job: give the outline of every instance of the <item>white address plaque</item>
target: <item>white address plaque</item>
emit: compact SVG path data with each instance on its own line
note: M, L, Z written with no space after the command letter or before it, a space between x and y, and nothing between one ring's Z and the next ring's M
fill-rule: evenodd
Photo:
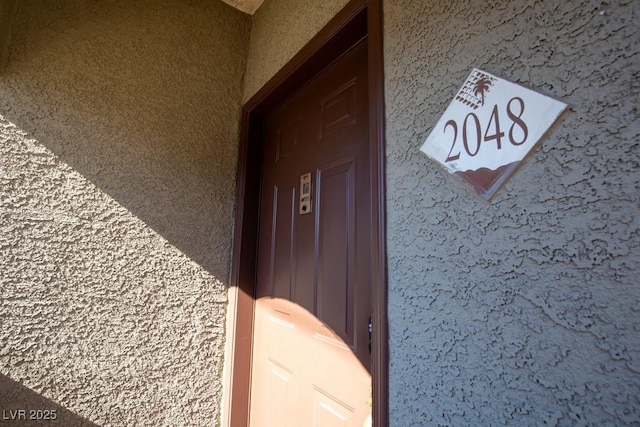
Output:
M491 198L498 189L554 123L566 108L566 104L495 76L482 70L474 69L420 149L450 172L473 186L480 196L487 200Z

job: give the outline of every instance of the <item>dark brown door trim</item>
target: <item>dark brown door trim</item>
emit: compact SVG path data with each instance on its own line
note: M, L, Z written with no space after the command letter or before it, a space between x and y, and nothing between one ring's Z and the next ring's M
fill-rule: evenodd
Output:
M253 314L256 271L262 153L262 120L265 115L364 38L368 38L369 105L372 205L372 263L374 270L372 275L373 321L374 326L372 352L373 412L374 425L379 427L388 425L388 352L387 297L384 173L384 116L382 42L382 0L352 0L285 66L256 94L243 106L236 192L236 208L231 280L230 285L236 288L235 310L234 341L230 363L231 383L228 392L227 420L230 427L247 426L249 422Z

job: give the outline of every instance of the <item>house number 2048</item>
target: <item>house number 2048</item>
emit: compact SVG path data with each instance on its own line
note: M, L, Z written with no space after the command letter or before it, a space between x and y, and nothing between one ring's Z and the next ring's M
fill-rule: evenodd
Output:
M497 150L502 150L502 140L505 136L505 132L501 130L498 106L494 105L493 109L485 130L484 135L482 135L480 120L476 114L472 112L467 115L464 120L462 126L462 142L465 152L471 157L476 156L480 150L481 146L481 142L489 142L495 140L497 145ZM522 98L518 97L514 97L507 102L506 113L510 121L510 125L508 135L508 139L511 144L515 146L520 146L526 142L528 135L528 127L522 118L525 108L525 104ZM454 120L448 120L444 127L445 134L448 128L453 128L453 141L446 162L454 161L459 159L461 154L459 147L456 154L453 154L456 148L456 144L458 140L458 123Z

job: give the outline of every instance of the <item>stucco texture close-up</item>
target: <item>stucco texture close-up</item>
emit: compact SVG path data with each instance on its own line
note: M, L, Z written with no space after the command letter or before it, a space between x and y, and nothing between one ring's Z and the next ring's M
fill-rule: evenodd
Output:
M59 417L45 425L144 425L165 426L218 424L220 415L227 287L230 264L237 147L243 78L249 41L250 17L219 1L169 0L88 2L81 0L47 1L20 1L13 23L8 65L0 76L0 409L57 409Z
M255 13L252 18L251 38L247 63L243 100L247 101L266 83L309 41L326 25L329 20L347 4L348 0L325 0L321 2L306 0L266 0Z
M387 135L387 190L390 350L390 402L391 426L421 425L616 426L640 424L640 248L639 112L640 38L638 31L640 3L629 1L453 1L389 0L384 2ZM489 204L483 201L418 150L472 69L481 69L567 103L570 110Z

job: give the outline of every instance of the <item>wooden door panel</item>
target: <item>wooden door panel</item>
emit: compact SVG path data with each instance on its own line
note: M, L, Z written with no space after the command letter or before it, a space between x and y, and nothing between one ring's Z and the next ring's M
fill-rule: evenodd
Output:
M296 152L300 147L299 143L300 139L299 132L302 119L299 115L291 119L278 129L278 140L276 152L276 163Z
M264 337L266 341L266 350L270 361L286 369L292 374L296 374L296 364L295 364L297 345L299 345L295 342L296 324L290 321L291 316L287 313L282 312L287 309L285 301L272 300L270 312L265 319L265 332Z
M296 390L292 390L292 373L278 364L272 362L268 372L268 376L267 385L268 389L266 406L262 416L269 423L269 427L281 427L291 425L296 402L293 398ZM279 407L279 411L270 412L269 408ZM283 401L286 404L282 405Z
M270 279L271 283L269 295L276 298L282 298L290 301L292 294L292 278L291 265L295 265L295 253L293 245L295 234L295 226L296 190L291 186L273 186L273 207L271 232L271 265L270 270L272 274Z
M357 80L354 78L320 101L321 106L322 128L321 138L327 137L332 133L346 127L356 123L355 107L356 103L356 86Z
M316 258L315 253L316 249L314 243L316 234L315 229L315 212L318 208L314 205L312 214L298 215L296 219L296 248L295 246L296 258L294 269L294 283L298 285L294 289L294 296L292 300L298 305L310 313L314 313L316 309L316 288L314 284L316 280ZM316 174L314 174L314 189L316 185L315 178Z
M371 309L370 284L371 267L369 246L371 222L367 103L366 43L361 43L265 118L265 138L258 254L252 375L251 426L360 426L371 410L366 404L370 390L370 357L367 346L367 325ZM300 175L312 173L312 212L304 214L299 212Z
M317 207L318 263L317 312L318 318L333 329L351 348L355 350L354 331L354 276L355 260L354 251L355 229L355 186L354 161L350 159L319 170L317 174Z
M354 409L332 398L319 390L314 390L314 421L312 425L316 427L345 427L349 425L348 420L352 418Z

